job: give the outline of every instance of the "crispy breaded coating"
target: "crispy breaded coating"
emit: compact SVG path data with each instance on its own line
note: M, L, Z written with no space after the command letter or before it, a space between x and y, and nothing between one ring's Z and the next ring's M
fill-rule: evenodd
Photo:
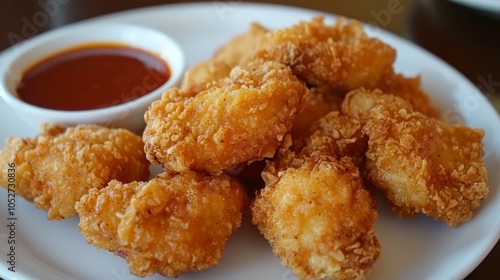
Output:
M216 174L237 168L240 163L249 163L273 156L284 136L290 130L294 118L304 105L308 95L308 91L304 84L295 77L287 66L274 62L250 64L244 68L237 67L232 70L230 77L211 84L209 88L201 92L182 91L176 88L165 91L161 100L152 103L145 115L146 126L143 136L147 157L151 162L161 164L168 170L179 172L189 170L205 171Z
M420 78L408 78L394 71L393 66L396 56L396 52L393 48L376 38L369 37L365 32L361 23L353 20L347 22L342 18L337 19L333 25L325 25L323 17L317 17L308 22L303 21L296 25L271 32L261 36L254 58L277 61L290 66L294 74L306 82L308 86L327 89L333 94L342 97L349 91L362 87L369 89L381 89L385 92L397 95L411 103L415 109L428 116L438 118L440 114L420 85Z
M347 95L343 105L343 111L349 115L359 117L363 124L363 132L369 137L366 167L367 177L377 188L381 190L393 205L393 209L401 216L413 216L417 213L421 212L436 219L442 220L449 226L456 226L470 219L473 215L473 211L488 194L487 173L483 160L484 153L482 139L484 134L483 130L470 128L462 125L452 125L426 116L413 110L410 104L397 97L377 91L371 92L363 90L357 90Z
M364 31L361 23L354 21L345 22L341 17L332 25L325 25L323 17L317 17L308 22L303 21L294 26L273 31L263 36L255 53L255 58L277 61L290 66L295 75L312 87L324 87L343 94L350 90L362 87L374 87L380 83L386 72L392 71L392 65L397 54L393 48L377 39L368 37Z
M121 220L120 213L124 213L130 205L130 201L136 193L146 183L143 181L135 181L128 183L122 183L116 180L111 180L106 187L99 189L93 188L77 202L75 207L78 213L80 219L79 226L81 233L85 236L88 243L95 246L118 254L118 250L127 251L131 251L122 248L117 233L118 226Z
M311 130L315 132L310 136L306 142L306 146L302 152L303 153L311 154L317 152L332 154L339 158L345 157L349 157L358 168L362 167L366 158L365 154L368 147L368 138L362 131L362 126L360 121L356 118L344 115L337 111L334 111L321 118L317 122L312 125ZM328 149L333 149L333 152L328 152ZM331 147L325 146L326 142Z
M114 179L107 187L100 190L94 189L77 203L77 210L80 217L79 229L90 244L113 252L126 260L132 274L143 277L157 273L167 277L176 277L185 272L202 270L218 264L228 238L241 224L242 212L246 203L245 191L239 182L226 175L214 176L189 171L177 174L162 173L148 182L133 182L125 185Z
M297 155L289 149L279 156L277 160L269 163L262 174L267 186L257 196L251 207L253 221L270 244L275 255L282 259L282 264L293 269L299 279L364 279L373 269L380 255L380 244L376 237L374 224L377 217L374 202L369 193L365 190L358 170L347 156L339 160L322 153L314 153L310 156L302 154Z
M218 49L212 58L198 63L186 72L180 89L186 90L192 87L199 87L216 80L228 77L232 69L236 66L244 66L249 62L257 44L259 38L268 32L268 30L262 26L256 23L251 23L249 29L244 33L237 36Z
M19 138L6 138L6 145L0 153L0 185L7 189L9 176L8 170L12 168L8 164L15 165L15 189L16 195L24 197L27 201L33 201L34 197L33 189L35 185L33 182L33 175L31 171L31 166L27 164L26 157L27 152L33 150L35 147L35 143L29 139Z
M16 192L35 204L38 208L48 211L48 219L60 219L77 215L74 207L75 203L92 188L104 188L110 180L117 179L126 182L137 180L146 180L149 176L149 163L146 159L143 148L143 144L140 137L124 129L112 129L96 125L81 125L65 129L57 126L45 126L41 128L41 133L32 139L12 138L7 139L6 146L0 153L0 182L1 186L7 186L7 168L2 168L10 162L16 163L16 175L17 179Z

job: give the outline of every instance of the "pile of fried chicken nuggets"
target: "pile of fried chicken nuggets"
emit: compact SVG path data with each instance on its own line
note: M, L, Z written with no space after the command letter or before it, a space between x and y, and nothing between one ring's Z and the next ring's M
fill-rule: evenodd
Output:
M399 217L411 217L420 212L453 227L467 221L488 193L486 169L483 160L483 130L448 124L439 119L439 113L421 87L419 78L408 78L394 72L395 50L378 39L367 37L359 22L340 19L329 26L319 17L284 29L269 31L257 24L219 49L212 59L199 63L187 72L181 87L167 90L160 100L153 102L145 115L146 126L142 138L123 129L113 129L95 125L82 125L66 129L48 125L33 139L10 138L0 155L1 185L7 186L6 163L13 162L17 164L18 193L48 212L48 219L59 219L79 215L79 229L90 244L110 251L126 259L133 274L143 277L157 273L169 277L176 277L185 272L202 270L219 263L226 241L240 225L243 213L249 206L253 222L270 244L275 255L301 279L365 279L374 268L381 250L374 225L377 218L373 190L384 194ZM149 181L149 163L162 165L165 171ZM260 174L266 186L257 189L258 181L250 174ZM257 188L255 197L246 193Z

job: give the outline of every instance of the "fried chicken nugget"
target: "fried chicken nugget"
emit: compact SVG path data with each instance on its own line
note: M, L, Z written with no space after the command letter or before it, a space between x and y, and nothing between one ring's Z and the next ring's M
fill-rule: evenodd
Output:
M259 193L251 206L252 220L270 244L275 255L282 259L282 264L293 269L299 279L364 279L373 269L380 255L380 244L375 235L374 223L377 217L374 202L369 193L365 190L358 170L349 158L345 157L339 160L322 152L314 152L310 155L304 154L297 155L289 150L281 154L275 162L270 162L262 174L267 186Z
M343 18L338 19L333 25L325 25L322 17L317 17L308 22L303 21L296 25L265 34L259 44L255 53L256 58L276 61L288 65L298 77L312 87L325 87L344 95L347 91L361 87L368 87L373 88L380 84L386 73L392 70L392 65L397 54L393 48L377 39L368 37L364 31L362 25L356 21L345 22Z
M242 212L246 203L245 191L238 181L226 175L214 176L189 171L177 174L162 173L148 182L135 182L123 184L115 180L111 181L107 187L100 190L93 189L77 203L76 208L80 217L79 229L91 245L111 251L125 259L129 265L132 274L143 277L157 273L169 277L176 277L185 272L202 270L219 263L225 245L229 237L241 224Z
M453 227L469 220L473 216L473 211L488 194L487 173L483 160L484 153L482 140L484 133L482 129L474 129L461 125L448 124L414 111L409 103L395 96L384 94L379 91L372 92L361 89L348 94L343 105L343 112L352 116L359 117L363 123L363 132L369 137L366 167L367 177L377 188L381 190L393 205L393 210L401 216L413 216L417 213L421 212L435 219L443 220L447 225Z
M317 17L308 22L303 21L294 26L274 31L261 36L254 58L278 61L291 67L294 73L311 87L326 88L333 94L343 97L347 92L362 87L369 89L381 89L385 92L400 96L412 104L416 110L430 117L438 118L440 114L424 91L420 88L420 78L408 78L394 72L393 66L396 56L396 51L390 46L375 38L370 38L364 31L361 23L354 21L346 22L343 18L339 18L333 25L325 25L322 17Z
M117 179L127 182L138 180L146 180L149 176L149 163L145 156L142 142L140 137L124 129L112 129L95 125L81 125L65 129L57 126L44 125L41 129L41 133L32 139L12 138L7 139L6 146L0 153L0 185L7 186L8 177L6 165L15 162L17 183L16 192L35 204L38 208L48 211L48 219L61 219L77 215L74 207L75 203L92 188L104 188L110 180Z
M291 128L293 120L307 100L308 91L304 84L295 77L287 66L275 62L253 63L244 68L237 67L232 70L230 77L211 84L209 88L201 92L183 91L176 88L167 90L159 101L153 102L149 109L145 114L146 127L143 136L147 157L151 162L161 164L168 170L178 172L189 170L204 171L217 174L237 168L240 163L249 163L273 156L284 136Z

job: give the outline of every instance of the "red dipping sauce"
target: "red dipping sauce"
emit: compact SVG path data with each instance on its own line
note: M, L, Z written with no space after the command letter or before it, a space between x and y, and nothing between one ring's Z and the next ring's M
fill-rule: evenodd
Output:
M79 46L61 52L46 58L26 70L17 88L17 93L21 100L36 106L52 109L72 111L102 108L120 104L140 97L158 88L168 80L171 74L168 64L157 55L130 46L117 44L93 44Z

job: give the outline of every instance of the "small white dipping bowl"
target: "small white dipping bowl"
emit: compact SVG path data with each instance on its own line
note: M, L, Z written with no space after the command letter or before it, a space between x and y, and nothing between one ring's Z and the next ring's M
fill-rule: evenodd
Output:
M112 127L122 127L140 134L145 125L144 120L144 114L151 102L160 98L165 90L178 84L183 74L185 66L185 58L181 47L171 38L167 34L151 28L127 24L95 24L83 23L54 30L27 40L5 52L0 59L0 76L1 82L0 95L11 108L28 124L38 129L42 123L56 123L66 127L79 124L100 124ZM126 45L152 53L165 60L170 70L170 77L168 81L156 89L143 96L124 103L104 108L76 111L57 110L44 108L27 103L19 98L16 89L25 71L29 68L45 58L76 46L92 44L109 44L107 43Z

